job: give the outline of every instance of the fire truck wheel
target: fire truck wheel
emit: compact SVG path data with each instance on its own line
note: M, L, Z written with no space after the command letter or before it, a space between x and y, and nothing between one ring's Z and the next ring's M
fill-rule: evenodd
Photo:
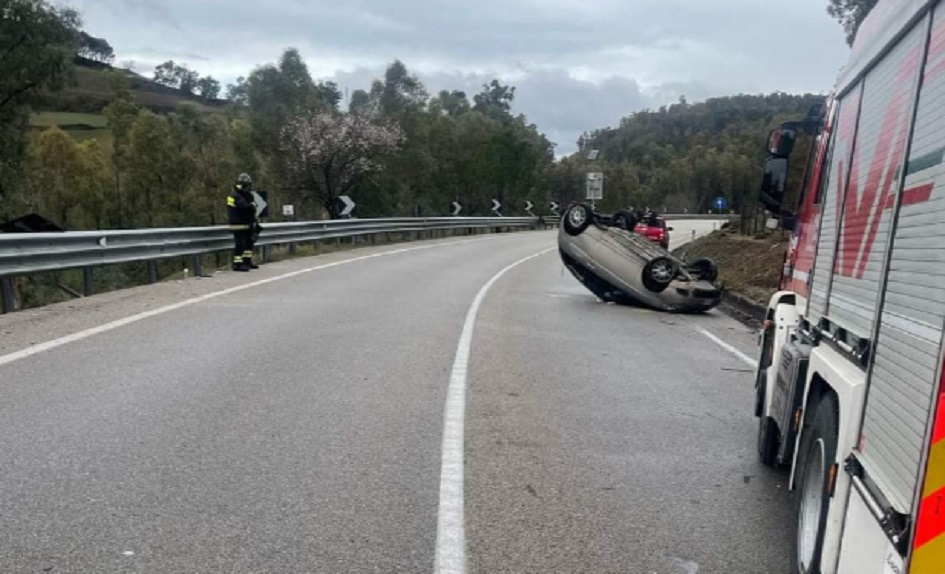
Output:
M774 468L778 466L777 461L777 454L780 443L780 437L778 428L774 420L764 414L765 392L765 382L761 382L762 387L759 390L761 405L761 413L759 420L757 443L759 458L760 462L766 466Z
M792 555L794 565L793 572L801 574L821 574L820 565L832 487L837 472L836 459L839 419L839 409L836 396L828 391L810 407L809 423L805 423L796 474L796 487L793 499L795 518L796 538L795 551Z

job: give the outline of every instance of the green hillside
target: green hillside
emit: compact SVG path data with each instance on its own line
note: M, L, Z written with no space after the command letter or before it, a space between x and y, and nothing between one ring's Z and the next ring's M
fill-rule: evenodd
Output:
M168 113L175 110L181 103L188 103L201 112L212 113L222 111L227 102L223 100L210 100L159 84L138 74L81 58L77 58L73 79L65 89L56 94L43 97L30 118L30 127L37 132L52 126L58 126L79 142L92 138L97 139L105 151L110 154L113 146L113 137L102 112L112 99L111 85L109 81L109 74L116 70L124 74L128 79L132 96L141 107L157 113Z
M206 112L221 111L226 104L226 100L208 100L199 96L186 93L178 89L162 85L136 73L80 58L76 58L73 79L65 89L58 93L46 95L37 107L38 112L47 112L100 113L111 100L112 96L109 79L109 73L115 70L125 74L129 81L132 94L139 105L157 113L167 113L173 111L182 103L186 102L196 106L198 110Z

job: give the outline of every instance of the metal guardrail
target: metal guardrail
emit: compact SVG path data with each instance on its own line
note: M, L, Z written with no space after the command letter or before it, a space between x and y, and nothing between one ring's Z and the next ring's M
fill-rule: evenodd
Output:
M167 228L44 233L0 234L0 277L154 260L222 251L232 249L233 236L226 226L211 227ZM384 233L399 233L449 229L496 229L531 228L537 226L539 218L523 217L452 218L410 218L333 220L266 224L257 242L258 246L286 245L327 239L374 235Z
M83 294L92 294L92 268L103 266L147 261L149 282L157 281L156 261L177 257L194 256L194 274L202 274L200 255L233 249L233 237L227 226L166 228L45 233L26 233L0 234L0 312L13 311L12 277L16 276L83 268ZM419 233L437 230L464 230L487 229L495 230L534 229L550 225L537 217L443 217L429 218L350 219L266 224L256 244L267 252L270 246L289 245L328 239L370 236L386 233Z

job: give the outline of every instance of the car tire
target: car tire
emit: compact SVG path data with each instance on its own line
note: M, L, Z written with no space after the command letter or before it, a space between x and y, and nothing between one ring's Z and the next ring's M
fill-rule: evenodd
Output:
M700 279L710 282L715 282L718 278L718 268L714 261L708 258L700 258L695 260L692 264L688 266L690 270L699 275Z
M669 249L669 245L668 241L664 241L660 243L660 246L664 249L668 250Z
M587 204L580 203L571 207L567 210L562 218L562 225L564 230L568 235L577 236L584 232L590 226L593 217L593 213L591 209Z
M660 293L666 289L675 277L678 271L677 264L667 257L657 257L651 261L644 267L643 274L643 284L649 290L655 293Z
M830 472L836 460L839 420L839 409L836 396L828 391L810 409L810 423L805 425L798 458L795 489L792 503L795 520L795 543L792 555L793 571L799 574L823 574L820 567L831 495L831 475L836 475L836 471Z

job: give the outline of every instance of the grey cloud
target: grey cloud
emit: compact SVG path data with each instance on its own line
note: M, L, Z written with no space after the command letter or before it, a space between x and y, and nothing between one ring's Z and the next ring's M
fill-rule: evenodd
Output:
M694 101L712 95L732 93L827 91L846 55L841 28L825 14L825 0L593 0L346 0L73 0L84 13L90 33L108 38L122 59L158 60L190 54L208 58L204 61L191 57L202 71L230 81L258 64L276 59L284 47L298 47L316 75L355 79L358 74L371 75L360 84L367 85L392 59L401 59L432 88L477 90L481 82L497 75L518 86L518 107L564 147L581 131L616 122L623 115L641 107L652 107L676 99L681 92Z
M578 137L585 131L618 124L621 118L635 111L657 107L685 95L691 100L699 100L717 93L710 87L691 83L669 84L645 90L632 80L616 76L597 82L575 79L566 69L537 69L525 73L522 77L502 81L516 88L513 112L525 114L530 122L542 129L550 140L557 144L557 154L568 154L575 150ZM432 96L444 89L465 91L470 98L481 91L483 85L496 78L496 74L473 74L438 72L416 74ZM362 68L349 72L341 72L325 79L336 82L342 90L368 89L374 79L383 77L384 67Z

